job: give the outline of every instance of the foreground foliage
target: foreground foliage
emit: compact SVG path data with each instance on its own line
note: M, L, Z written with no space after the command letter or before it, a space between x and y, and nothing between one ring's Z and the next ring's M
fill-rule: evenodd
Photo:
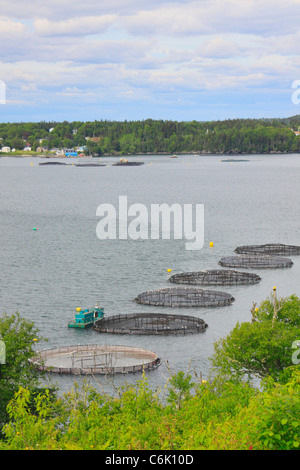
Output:
M218 372L238 379L246 376L250 379L254 377L260 379L271 377L277 381L285 380L287 368L293 364L293 347L300 339L300 299L294 295L287 298L277 298L276 292L256 309L253 305L251 322L238 323L226 338L222 338L214 345L215 353L211 360L214 367Z
M95 449L106 450L205 450L246 450L250 449L261 450L294 450L300 447L300 373L296 370L287 384L277 384L269 380L262 392L258 392L249 385L216 379L210 383L204 382L191 383L190 376L173 377L173 383L184 380L191 385L186 394L171 387L173 394L169 394L168 404L162 402L157 394L150 389L145 377L134 387L127 389L119 398L113 398L99 394L93 389L85 388L81 391L75 389L62 399L53 402L47 392L34 398L35 404L35 413L29 406L30 394L28 390L21 388L8 406L10 421L4 428L5 438L0 444L0 450L40 449L87 450Z
M35 353L32 346L37 333L32 324L24 320L18 315L0 318L0 337L7 342L8 362L10 367L3 366L0 382L0 397L2 405L6 405L6 417L2 416L2 426L0 438L0 450L57 450L227 450L300 450L300 299L295 296L279 300L274 294L257 308L253 305L251 321L237 325L227 337L216 343L213 361L215 376L207 381L189 371L171 375L163 390L152 390L145 375L136 385L120 388L115 396L109 396L85 383L80 389L76 384L69 393L57 398L52 390L38 388L35 373L26 361ZM258 389L250 380L253 376L260 381Z
M19 389L20 385L33 391L37 389L40 379L40 375L29 361L36 353L33 346L43 340L39 335L39 333L33 322L23 319L20 314L17 312L10 316L5 313L0 320L0 340L5 343L5 361L0 366L0 432L3 424L7 418L7 406L10 400L13 399L14 395Z

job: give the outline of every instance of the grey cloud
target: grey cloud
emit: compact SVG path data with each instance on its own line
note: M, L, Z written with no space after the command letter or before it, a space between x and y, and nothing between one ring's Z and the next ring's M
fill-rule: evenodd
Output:
M40 36L55 36L53 37L62 36L85 36L95 34L103 34L110 26L114 24L116 16L114 15L104 15L102 16L77 17L61 21L51 21L45 18L39 18L34 21L34 28L36 33Z
M121 19L123 25L131 34L140 35L153 35L158 34L168 36L176 36L237 33L246 34L255 34L265 36L276 34L285 34L297 31L299 26L300 3L295 0L287 0L281 4L268 0L263 1L257 0L213 0L209 1L190 1L183 6L178 4L164 5L156 9L141 9L134 14L127 15Z
M120 15L131 14L144 8L149 9L154 9L162 5L170 4L171 5L177 3L183 5L189 0L173 0L169 2L165 0L151 0L151 2L144 0L100 0L102 1L88 0L83 1L75 0L32 0L29 2L22 0L1 0L1 15L9 17L13 17L21 19L44 18L55 21L59 21L84 16L97 16L111 14L116 14L116 12Z

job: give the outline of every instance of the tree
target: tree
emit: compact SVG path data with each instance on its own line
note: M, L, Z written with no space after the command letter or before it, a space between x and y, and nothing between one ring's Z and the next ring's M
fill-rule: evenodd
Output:
M287 377L286 370L293 367L292 357L293 353L292 345L300 338L300 299L295 296L278 300L275 294L270 298L263 302L259 308L252 308L252 321L236 325L227 337L214 344L215 351L212 360L213 367L221 373L240 379L247 376L249 380L254 377L262 379L269 376L278 381L284 380L283 377Z
M12 148L14 148L18 150L23 150L25 145L25 143L23 139L18 137L15 137L11 139L10 143Z
M66 138L62 140L62 145L63 143L64 148L68 148L69 149L73 147L73 141L70 139Z
M33 389L38 386L40 374L33 366L29 360L35 356L36 352L33 346L43 339L38 336L38 331L32 322L22 318L18 312L10 316L4 314L0 320L0 340L4 342L5 346L5 364L0 364L0 429L7 418L6 411L6 407L8 403L21 386L25 388Z

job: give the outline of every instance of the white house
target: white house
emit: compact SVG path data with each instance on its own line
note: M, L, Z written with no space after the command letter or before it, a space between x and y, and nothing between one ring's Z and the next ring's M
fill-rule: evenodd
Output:
M3 147L2 146L1 152L8 153L11 151L11 148L7 146Z

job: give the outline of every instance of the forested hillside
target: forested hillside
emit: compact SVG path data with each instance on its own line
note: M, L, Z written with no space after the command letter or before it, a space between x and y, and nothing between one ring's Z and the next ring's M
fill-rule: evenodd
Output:
M33 150L51 150L55 148L71 148L86 146L86 152L99 155L108 154L116 155L127 154L170 153L203 153L240 154L300 152L300 137L297 133L300 128L300 114L291 118L279 119L242 119L202 122L195 121L187 122L168 121L147 119L142 121L125 121L121 122L104 120L88 122L73 121L75 122L1 123L0 128L1 147L7 146L22 151L27 144Z

